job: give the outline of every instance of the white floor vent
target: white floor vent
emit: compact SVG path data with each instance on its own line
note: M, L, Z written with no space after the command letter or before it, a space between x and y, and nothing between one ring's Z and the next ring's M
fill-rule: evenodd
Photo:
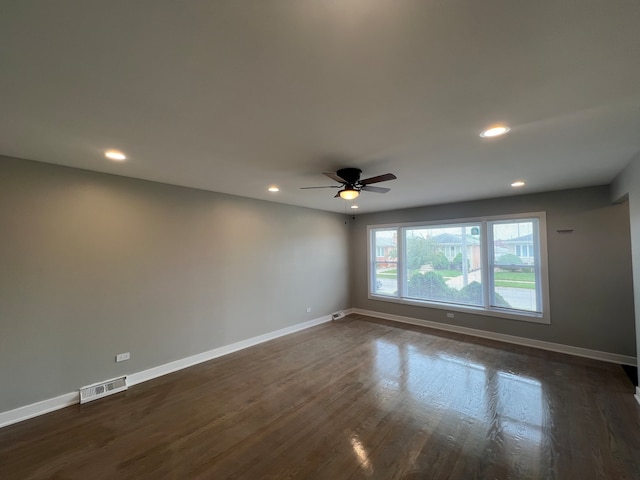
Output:
M332 320L336 320L341 319L345 317L344 311L337 311L339 312L332 313Z
M122 377L110 380L109 380L80 388L80 403L82 404L113 394L126 390L128 388L126 382L126 377Z

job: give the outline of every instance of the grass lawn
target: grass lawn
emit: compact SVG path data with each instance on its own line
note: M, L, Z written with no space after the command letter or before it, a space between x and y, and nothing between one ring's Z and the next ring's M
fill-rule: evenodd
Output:
M529 289L534 290L535 288L535 282L514 281L496 280L494 285L497 287L505 287L525 289Z
M495 280L507 280L516 281L535 282L535 274L532 272L495 272Z
M386 269L383 271L378 273L391 274L396 275L397 273L397 269L393 268L394 269Z
M462 272L457 270L435 270L436 273L444 277L445 278L453 278L462 275Z
M377 278L385 278L396 279L397 277L397 273L395 269L393 270L389 270L381 272L377 272L376 275Z

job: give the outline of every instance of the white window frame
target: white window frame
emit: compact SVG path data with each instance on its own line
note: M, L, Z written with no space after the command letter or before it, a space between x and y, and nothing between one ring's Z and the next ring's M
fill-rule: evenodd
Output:
M545 324L551 324L549 292L546 212L528 212L526 213L421 222L402 223L367 226L368 282L368 298L372 300L426 307L454 312L463 312L508 319ZM418 227L454 227L467 224L480 224L480 239L483 293L484 306L474 306L406 298L407 286L406 276L404 272L405 258L405 230ZM489 306L493 283L492 264L493 244L488 241L493 236L488 230L492 222L524 221L536 218L539 230L533 234L533 249L538 251L538 264L536 270L536 296L539 312L533 312ZM372 253L374 234L375 230L395 230L397 235L397 296L375 294L375 258Z

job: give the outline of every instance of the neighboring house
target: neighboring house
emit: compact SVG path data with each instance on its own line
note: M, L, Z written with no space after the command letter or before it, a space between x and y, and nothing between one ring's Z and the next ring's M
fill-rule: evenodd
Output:
M535 257L533 241L533 234L529 234L508 240L504 240L500 242L501 246L507 249L509 253L518 256L524 264L531 265L535 263Z
M397 238L388 238L380 237L376 239L376 261L379 265L379 267L385 268L395 266L395 262L397 261ZM393 264L386 265L384 262L393 262Z
M430 237L439 244L440 250L446 257L451 262L458 254L462 253L463 247L463 236L445 233ZM467 234L465 238L466 250L466 256L469 262L470 269L473 270L479 269L481 265L480 256L480 244L479 239Z

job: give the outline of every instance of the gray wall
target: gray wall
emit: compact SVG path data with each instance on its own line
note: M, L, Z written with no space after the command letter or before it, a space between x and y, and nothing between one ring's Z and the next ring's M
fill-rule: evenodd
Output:
M628 200L629 208L633 265L634 293L635 305L640 307L640 153L630 163L617 177L612 184L612 200L617 201ZM635 320L636 330L636 345L637 351L640 351L640 308L636 308ZM640 358L637 365L640 367Z
M142 370L319 317L349 306L348 261L348 229L341 215L27 161L0 157L0 390L0 412L76 390L83 385ZM131 361L115 364L115 354L130 351Z
M427 320L625 355L635 356L635 343L628 207L626 203L611 205L608 186L519 196L362 215L352 222L351 252L353 265L352 274L352 306L357 308ZM445 310L397 304L367 299L367 225L438 220L529 212L547 211L551 326L473 314L457 313L455 320L447 319ZM572 234L558 234L557 229L575 229Z

